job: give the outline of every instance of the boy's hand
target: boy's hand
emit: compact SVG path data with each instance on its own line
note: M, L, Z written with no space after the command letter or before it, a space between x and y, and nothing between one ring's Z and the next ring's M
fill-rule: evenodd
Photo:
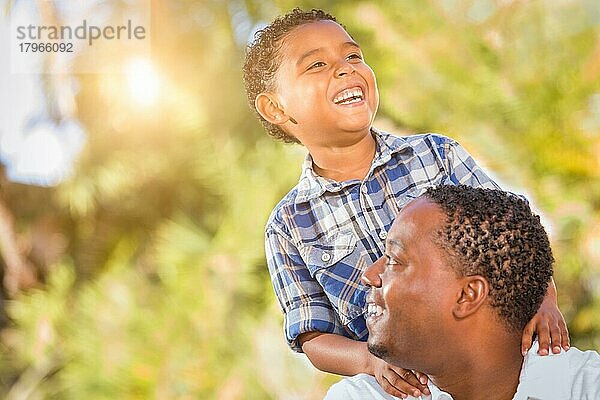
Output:
M562 347L566 352L570 347L570 342L568 330L563 316L558 307L555 296L546 296L537 313L526 326L523 332L522 341L522 354L525 355L531 347L534 333L537 333L539 345L538 354L543 356L549 354L549 347L552 346L552 353L559 353Z
M405 398L409 396L418 397L422 394L429 395L430 392L426 384L428 379L426 375L421 373L393 366L374 356L372 356L371 362L374 375L377 381L386 392L396 397Z

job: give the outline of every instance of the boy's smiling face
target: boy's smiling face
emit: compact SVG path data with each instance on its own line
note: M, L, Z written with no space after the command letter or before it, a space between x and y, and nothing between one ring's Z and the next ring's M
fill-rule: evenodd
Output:
M361 49L341 26L332 21L319 21L305 24L294 29L284 40L280 51L281 63L276 75L276 86L274 94L279 107L285 115L294 119L298 124L288 121L281 125L310 149L312 146L327 147L347 146L356 142L368 134L377 110L379 98L374 73L364 61Z

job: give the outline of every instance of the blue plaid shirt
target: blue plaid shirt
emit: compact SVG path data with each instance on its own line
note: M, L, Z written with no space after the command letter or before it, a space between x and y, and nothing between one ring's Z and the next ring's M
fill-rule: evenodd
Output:
M338 334L357 340L366 340L368 336L364 314L366 287L359 280L366 267L383 255L385 238L399 210L411 200L421 195L428 187L443 184L465 184L477 187L499 188L475 162L465 149L452 139L436 134L427 134L399 137L372 129L376 144L376 154L365 179L339 182L319 176L314 172L310 155L305 159L299 182L274 209L266 225L266 255L273 286L280 306L284 314L284 327L286 339L293 350L302 351L296 337L303 333L314 331Z

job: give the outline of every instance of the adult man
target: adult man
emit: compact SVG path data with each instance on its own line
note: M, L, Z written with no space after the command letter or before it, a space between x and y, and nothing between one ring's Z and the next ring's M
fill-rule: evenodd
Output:
M582 352L575 348L545 357L537 356L535 345L523 359L520 349L521 331L542 302L552 271L553 259L548 239L538 217L532 214L524 200L498 190L480 189L463 186L437 186L412 202L401 211L387 236L385 255L365 271L362 281L372 288L368 296L367 325L369 330L368 351L390 363L426 373L431 379L429 386L432 399L476 400L517 399L600 399L600 356L594 351ZM325 399L392 399L367 375L358 375L342 381L331 388Z

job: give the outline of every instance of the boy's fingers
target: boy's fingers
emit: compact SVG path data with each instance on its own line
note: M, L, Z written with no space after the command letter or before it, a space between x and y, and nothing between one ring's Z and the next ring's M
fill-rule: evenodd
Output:
M562 334L561 335L562 341L561 345L565 351L569 349L570 347L570 339L568 329L564 320L559 323Z
M399 368L397 369L391 370L384 376L390 383L392 385L401 391L415 397L419 397L422 392L422 385L416 376L411 370L407 370Z
M533 327L532 321L530 321L526 326L523 332L522 341L522 355L525 355L531 347L532 343L533 333L534 332Z
M549 354L550 338L550 332L549 328L547 324L538 325L537 330L539 346L538 354L544 356Z
M408 395L400 390L392 384L389 381L384 375L382 378L382 382L379 382L381 386L385 391L393 396L404 399L408 397Z
M430 393L430 392L427 386L426 387L428 380L428 376L425 374L417 371L413 371L414 375L415 374L422 385L423 387L423 392L427 395L431 394Z
M416 376L420 382L420 383L424 385L427 384L428 380L428 376L425 374L417 371L413 371L413 372Z
M552 352L556 354L561 352L561 332L558 326L555 326L550 329L550 333L552 345Z

